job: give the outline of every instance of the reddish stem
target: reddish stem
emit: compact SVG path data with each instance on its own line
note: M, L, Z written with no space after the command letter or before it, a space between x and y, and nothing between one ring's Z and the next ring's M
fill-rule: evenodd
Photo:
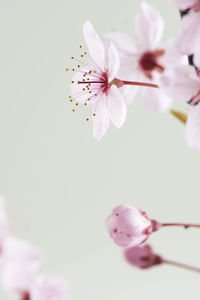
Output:
M195 272L200 273L200 268L198 268L184 264L176 262L170 260L166 260L164 258L162 262L167 264L173 266L181 268Z
M199 228L200 228L200 224L195 224L181 223L163 223L162 222L161 227L173 226L177 226L184 227L186 229L190 227Z
M142 82L131 81L127 81L118 79L116 79L110 84L116 84L120 85L117 87L122 87L124 85L129 85L142 86L155 88L159 88L159 86L155 84ZM78 81L78 84L91 84L95 83L104 84L107 82L105 81Z
M131 85L144 86L148 87L159 88L159 86L155 84L141 82L129 81L122 80L120 81L126 85Z

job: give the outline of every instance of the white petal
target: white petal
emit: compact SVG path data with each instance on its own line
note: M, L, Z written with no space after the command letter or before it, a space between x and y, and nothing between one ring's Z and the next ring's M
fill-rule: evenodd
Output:
M200 25L200 12L190 12L189 14L183 17L178 31L176 40L177 46L181 54L185 54L189 55L194 53L194 49L198 48L200 43L200 29L199 31Z
M97 99L97 105L95 110L93 110L93 113L95 113L95 117L93 117L93 134L96 139L99 140L103 137L108 129L109 125L109 119L108 110L105 101L105 96L100 97L102 98Z
M162 113L168 111L171 105L172 101L173 100L169 97L160 89L152 88L148 88L148 87L143 89L143 95L144 101L148 108L153 111Z
M86 21L83 26L83 30L85 41L87 45L89 52L90 55L93 61L102 69L104 69L105 65L105 51L104 47L103 42L97 34L92 24L88 21Z
M163 90L171 97L175 100L189 101L192 97L196 95L200 89L200 78L197 77L196 74L194 67L190 66L182 66L166 71L160 78L160 85Z
M115 78L120 67L120 60L118 52L116 48L112 42L111 44L108 51L108 76L109 82L110 82Z
M186 55L182 55L178 49L174 39L170 39L169 41L168 39L167 46L166 44L164 55L160 56L159 59L159 63L166 68L173 67L183 64L188 64L188 59Z
M159 42L162 36L164 27L164 23L158 11L152 6L146 2L142 2L140 6L139 11L136 17L136 31L139 38L143 46L147 49L154 49L155 47Z
M109 46L110 42L114 43L119 53L121 62L126 63L127 60L130 61L130 58L138 53L138 51L135 45L133 38L126 34L115 32L111 32L113 33L106 34L103 39L105 44Z
M200 150L200 107L199 105L192 108L188 115L188 120L186 124L185 133L186 139L189 146L191 148L195 150Z
M116 86L112 86L109 91L107 102L109 115L114 125L118 128L120 128L123 124L125 120L126 116L127 109L126 106L124 99L119 90Z
M184 10L189 8L194 5L198 3L198 0L167 0L170 2L174 5L176 5L179 9Z
M200 68L200 44L199 47L195 50L194 55L194 62L197 67Z

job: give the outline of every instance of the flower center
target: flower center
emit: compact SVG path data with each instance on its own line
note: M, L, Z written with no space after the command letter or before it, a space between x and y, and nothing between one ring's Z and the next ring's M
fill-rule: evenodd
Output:
M154 71L163 72L165 68L158 63L158 58L164 54L164 50L158 50L160 49L153 51L148 51L144 53L141 57L139 61L139 65L140 67L148 78L152 79L152 72Z

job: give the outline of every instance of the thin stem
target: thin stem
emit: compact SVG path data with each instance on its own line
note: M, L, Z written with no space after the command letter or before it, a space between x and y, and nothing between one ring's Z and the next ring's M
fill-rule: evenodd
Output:
M114 79L111 83L112 84L110 85L115 84L120 87L124 85L128 85L143 86L155 88L159 88L159 86L155 84L142 82L131 81L127 81L118 79ZM78 81L78 84L94 84L92 83L106 84L106 81Z
M176 262L169 260L167 260L163 259L163 263L165 263L169 265L185 269L191 271L195 272L200 273L200 268L198 268L188 265Z
M140 82L130 81L122 80L120 81L126 85L131 85L144 86L148 87L159 88L159 86L155 84Z
M186 229L191 227L196 228L200 228L200 224L195 224L181 223L163 223L162 222L161 227L174 226L184 227Z

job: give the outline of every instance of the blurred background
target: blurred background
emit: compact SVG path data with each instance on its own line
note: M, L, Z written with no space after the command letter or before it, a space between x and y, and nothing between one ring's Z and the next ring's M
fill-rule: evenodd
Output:
M120 204L127 203L147 211L150 216L162 222L184 221L200 222L199 153L191 151L186 144L184 137L184 126L169 114L162 115L150 112L143 104L142 98L139 94L129 107L125 125L118 131L111 125L105 137L98 143L92 136L92 124L85 121L85 115L81 112L72 113L72 106L68 102L70 75L65 72L71 56L79 55L79 45L83 44L82 25L85 20L91 20L100 35L115 30L132 34L134 30L134 18L141 0L119 2L112 0L107 1L29 0L0 0L0 35L1 39L0 72L1 89L0 94L0 193L6 198L7 208L12 230L18 236L36 245L44 254L43 272L64 277L70 281L70 300L122 300L139 299L168 300L168 298L186 300L199 298L199 275L167 266L157 267L147 271L137 270L126 264L121 255L121 249L112 242L105 228L105 219L111 212L112 208ZM200 231L194 229L166 228L153 235L149 240L157 252L168 258L200 267ZM166 23L165 40L175 33L180 21L178 11L165 1L147 0L159 9ZM1 287L0 298L6 300L11 299Z

